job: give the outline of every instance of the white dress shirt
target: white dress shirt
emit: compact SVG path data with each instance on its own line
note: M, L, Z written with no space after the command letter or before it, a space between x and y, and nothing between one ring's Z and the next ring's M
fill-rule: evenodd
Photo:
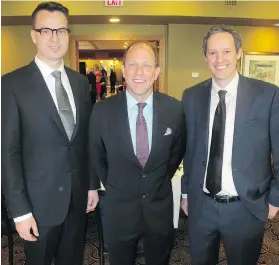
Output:
M208 191L206 188L206 180L208 163L209 159L212 131L213 123L216 109L219 102L219 98L218 91L223 90L227 91L225 96L226 108L226 121L225 125L224 146L223 155L222 178L222 188L218 195L223 195L236 196L238 195L234 184L232 172L232 154L234 131L235 120L236 104L237 94L237 90L239 79L238 73L237 72L232 81L225 87L221 88L212 80L211 98L210 111L209 132L208 143L208 151L206 171L205 174L203 190L208 193Z
M43 62L36 56L35 58L35 62L37 65L45 81L53 100L57 110L58 110L58 106L57 99L55 91L55 79L52 75L51 73L56 70L60 71L61 73L61 80L64 87L69 98L69 101L73 112L75 123L76 121L76 108L72 91L68 77L65 70L63 60L61 66L57 69L53 69ZM32 216L32 213L28 213L28 214L14 218L14 222L18 222L23 221L27 219Z
M206 188L206 180L208 163L209 159L211 142L212 132L213 123L216 109L219 102L219 96L218 94L219 90L223 90L227 91L225 96L226 108L226 121L225 125L224 146L223 155L222 178L222 184L221 191L217 194L219 195L238 196L234 183L233 178L231 161L232 163L232 154L234 131L235 120L236 104L237 94L237 90L239 79L239 75L237 72L232 81L225 87L221 88L212 80L211 98L210 107L209 135L208 138L208 147L207 162L205 174L203 187L203 191L209 193L209 192ZM182 194L182 198L187 198L187 194Z

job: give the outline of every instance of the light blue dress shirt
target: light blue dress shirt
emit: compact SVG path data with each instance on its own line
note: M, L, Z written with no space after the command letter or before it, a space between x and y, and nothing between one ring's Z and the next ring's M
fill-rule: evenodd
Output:
M128 115L130 130L132 141L134 152L136 155L136 122L138 114L138 108L137 103L139 103L138 101L131 96L127 90L126 89L127 107ZM153 115L153 93L144 101L146 105L143 110L143 115L145 119L147 126L148 135L149 151L150 152L152 144L152 135Z

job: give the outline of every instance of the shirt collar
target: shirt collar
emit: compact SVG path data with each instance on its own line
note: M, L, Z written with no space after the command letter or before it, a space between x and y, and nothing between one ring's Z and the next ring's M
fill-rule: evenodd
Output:
M228 93L235 97L236 97L237 93L237 89L239 80L239 75L237 71L235 76L227 86L223 88L221 88L215 83L213 79L212 80L212 88L216 90L217 92L217 93L221 90L226 90L227 92Z
M131 95L128 91L127 89L126 92L127 104L128 110L132 109L136 104L137 106L137 103L139 103L135 98L131 96ZM152 94L144 101L147 105L148 106L151 108L153 108L153 91Z
M49 66L41 60L39 59L37 55L35 57L35 62L40 70L43 76L46 77L51 76L51 73L55 71L54 69ZM57 69L56 70L61 72L61 74L65 74L65 71L63 59L62 62L61 66Z

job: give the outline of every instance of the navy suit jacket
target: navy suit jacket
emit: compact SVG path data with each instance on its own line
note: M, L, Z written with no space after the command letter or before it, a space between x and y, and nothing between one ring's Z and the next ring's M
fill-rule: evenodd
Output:
M262 220L266 220L268 215L268 203L274 206L279 206L279 90L277 86L261 81L244 77L240 75L239 79L236 108L232 158L232 171L234 183L241 200L256 217ZM188 194L188 204L189 216L198 214L202 197L204 180L207 161L208 147L210 105L212 78L185 90L183 96L183 103L186 120L187 137L186 144L186 152L184 158L184 175L182 179L182 193ZM271 164L271 153L273 153L274 161L274 173Z

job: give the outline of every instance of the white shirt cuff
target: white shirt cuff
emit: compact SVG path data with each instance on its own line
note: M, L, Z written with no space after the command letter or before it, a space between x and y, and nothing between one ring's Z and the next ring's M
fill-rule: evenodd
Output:
M32 213L27 213L29 214L25 214L25 215L14 218L14 222L16 222L14 223L24 221L33 216Z
M189 196L186 194L182 194L182 198L185 199Z

